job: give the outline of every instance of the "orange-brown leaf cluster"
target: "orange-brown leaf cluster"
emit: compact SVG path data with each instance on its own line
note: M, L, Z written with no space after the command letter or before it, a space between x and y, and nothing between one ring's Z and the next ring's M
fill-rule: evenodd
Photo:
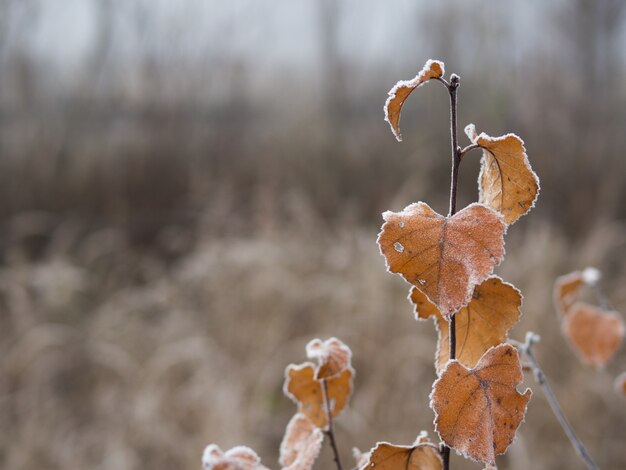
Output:
M494 267L501 262L504 255L504 235L506 227L500 216L492 210L480 204L472 204L450 217L445 217L437 213L425 203L420 202L407 206L402 212L396 213L388 211L383 214L385 222L377 240L390 272L398 273L420 290L435 304L443 316L448 318L471 300L474 287L484 281L492 272Z
M325 429L328 425L328 413L333 417L337 416L346 405L352 392L354 371L351 365L351 351L345 344L336 338L331 338L325 341L315 339L309 342L306 347L307 355L318 360L318 365L308 362L298 365L291 364L286 369L285 374L284 393L298 405L298 412L303 414L316 426L321 429Z
M472 368L489 348L496 346L507 341L510 329L518 322L521 315L520 309L522 301L521 293L515 287L496 276L492 276L475 288L470 303L455 314L456 322L456 359L466 367ZM416 319L422 319L433 318L437 327L439 337L436 358L436 365L438 373L449 360L449 327L448 322L441 314L435 305L418 289L412 288L409 298L415 307Z
M413 90L430 80L440 78L444 73L444 66L443 62L435 60L428 60L420 72L412 80L400 81L388 92L389 96L384 106L385 116L385 120L390 124L392 132L398 141L402 141L399 125L401 110L404 103Z
M622 317L620 313L579 301L581 291L585 284L599 290L597 283L602 274L596 269L589 267L581 272L577 271L561 276L556 279L553 291L553 298L556 310L561 314L561 328L564 335L573 349L584 364L602 368L615 355L623 340L626 328Z
M521 382L523 377L519 357L515 348L506 343L487 350L474 369L468 369L455 360L450 361L434 384L431 396L431 405L436 414L435 423L436 429L444 443L471 458L495 467L495 455L504 453L513 440L516 431L524 418L527 404L532 394L529 388L521 395L516 388Z

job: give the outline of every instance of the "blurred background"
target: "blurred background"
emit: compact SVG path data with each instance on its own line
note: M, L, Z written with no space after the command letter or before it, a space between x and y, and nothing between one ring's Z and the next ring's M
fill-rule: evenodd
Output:
M379 440L410 444L421 429L434 433L428 399L434 372L435 333L432 324L415 322L406 297L408 285L388 272L375 244L383 210L396 210L421 199L440 212L448 211L449 157L448 94L436 84L427 84L409 98L401 123L405 142L397 144L383 118L382 105L396 80L412 78L430 57L445 61L447 72L461 75L459 127L471 122L491 136L513 131L522 137L543 187L536 208L508 230L507 257L497 273L525 293L524 316L511 335L520 341L529 328L543 335L536 352L568 416L602 469L626 469L626 401L613 393L612 379L626 368L624 349L602 372L583 367L563 339L550 299L555 276L593 264L605 273L602 285L617 310L626 310L626 3L620 0L409 1L337 0L0 0L0 467L8 469L199 469L203 446L216 441L224 450L239 443L255 447L268 467L275 468L282 433L295 407L281 392L285 365L305 360L304 346L312 337L338 336L352 347L357 374L352 404L336 423L345 467L351 467L351 446L367 450ZM535 391L526 420L508 454L498 460L502 469L582 468L531 376L526 378ZM460 204L476 200L479 153L475 152L461 166ZM330 453L326 447L316 468L333 468ZM454 456L452 468L481 468Z

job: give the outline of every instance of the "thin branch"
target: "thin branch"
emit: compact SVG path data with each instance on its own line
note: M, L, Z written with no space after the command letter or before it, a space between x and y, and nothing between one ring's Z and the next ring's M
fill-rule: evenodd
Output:
M450 99L450 122L451 136L452 158L451 184L450 195L449 217L456 213L456 204L458 181L459 164L461 159L460 152L457 141L457 90L459 86L459 75L453 74L450 79L450 84L448 88Z
M441 80L447 87L450 99L450 125L452 166L451 173L450 201L449 210L449 217L453 216L456 212L456 204L457 196L459 167L461 160L461 150L457 142L457 90L459 86L460 77L456 74L452 74L449 83L442 79ZM456 356L456 326L455 315L452 315L449 322L449 356L450 360L454 360ZM441 450L443 465L443 470L449 470L450 464L450 448L444 444Z
M328 391L327 382L325 378L322 381L322 387L323 393L324 405L326 412L328 424L328 429L323 432L328 436L333 452L334 456L334 460L336 464L337 470L342 470L342 466L340 460L339 452L337 447L334 433L332 417L328 395Z
M536 358L532 350L532 345L540 341L539 336L529 331L526 336L526 342L523 344L513 341L510 342L519 349L529 360L529 365L532 369L535 379L543 391L552 410L579 457L581 458L589 470L599 470L597 466L593 461L589 453L574 431L571 425L564 414L558 402L554 393L547 380L545 375L540 367Z
M467 146L460 150L459 154L461 159L463 158L465 154L472 150L479 148L481 148L480 145L474 143Z

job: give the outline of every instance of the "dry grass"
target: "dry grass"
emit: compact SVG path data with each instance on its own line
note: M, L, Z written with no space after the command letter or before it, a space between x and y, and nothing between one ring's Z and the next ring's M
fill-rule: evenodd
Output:
M337 335L353 347L357 372L356 391L349 410L338 421L339 440L346 463L352 444L366 450L379 439L409 443L421 429L432 430L432 413L427 404L433 373L434 326L414 321L406 297L407 285L388 273L374 243L377 227L342 229L330 236L311 225L305 230L285 230L271 235L242 238L209 236L185 247L187 254L169 265L160 257L139 253L128 246L122 233L107 229L62 245L67 232L52 233L53 244L41 261L27 262L16 247L8 252L0 277L0 387L0 463L3 468L20 469L60 468L197 469L203 445L215 441L224 448L244 442L258 450L267 464L276 468L277 446L294 407L281 393L284 366L304 359L304 346L311 337ZM611 379L625 368L623 351L604 372L581 367L560 336L551 304L551 284L556 275L591 263L610 272L606 286L617 308L625 309L626 295L621 289L626 277L620 270L626 238L620 226L598 226L586 241L573 246L547 225L512 227L507 246L508 257L498 273L521 288L526 297L522 323L513 330L519 340L529 328L542 334L543 340L536 350L569 416L602 468L623 468L626 464L623 448L626 402L612 393ZM524 426L508 456L501 459L501 468L522 469L581 468L537 388ZM329 468L330 456L325 451L317 468ZM459 459L453 467L465 468Z

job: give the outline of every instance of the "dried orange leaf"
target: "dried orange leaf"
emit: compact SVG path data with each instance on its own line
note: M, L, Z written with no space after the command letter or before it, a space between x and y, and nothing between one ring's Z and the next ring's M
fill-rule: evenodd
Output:
M402 141L399 125L400 115L402 107L405 101L412 92L415 89L431 79L442 77L445 71L443 62L435 60L428 60L420 72L412 80L400 81L390 90L384 107L385 115L385 120L390 124L392 132L398 141Z
M481 169L479 177L479 201L502 214L506 223L511 224L525 214L534 206L539 190L539 179L532 169L526 155L523 141L513 133L497 137L491 137L483 133L476 135L474 124L469 124L465 130L469 138L483 149L483 156L481 160Z
M472 368L489 348L496 346L507 341L510 329L520 320L522 297L520 291L510 284L503 281L498 276L492 276L475 288L472 299L468 305L455 314L456 322L456 359L468 368ZM424 294L414 287L411 291L409 298L415 306L416 319L433 318L437 327L439 337L436 361L437 370L439 373L449 360L449 328L448 321L444 318L436 307Z
M301 413L296 413L287 426L286 431L280 446L280 453L279 462L284 470L310 470L318 456L321 448L324 436L321 430L315 426L311 420Z
M269 470L260 463L260 459L254 450L244 446L236 446L224 453L216 444L211 444L205 448L203 455L202 462L204 470Z
M564 335L568 338L572 347L584 363L597 367L603 367L616 353L624 337L625 331L624 323L620 313L613 311L605 311L592 305L582 302L578 302L571 307L567 316L563 318L562 326Z
M615 380L614 385L616 392L621 395L626 396L626 372L622 372Z
M315 380L315 366L311 363L305 363L300 365L289 365L286 370L286 378L283 389L285 394L298 404L298 412L305 414L318 428L324 429L328 425L321 380ZM347 368L338 376L326 379L329 402L332 417L337 416L347 404L352 391L352 380L355 371L351 368Z
M577 301L580 290L585 284L581 271L576 271L571 273L558 277L555 282L553 293L553 299L555 307L561 315L566 315L573 304Z
M381 470L440 470L444 467L438 447L429 442L417 443L411 446L394 445L386 442L380 442L370 452L369 464L361 468L371 468Z
M307 355L310 359L317 359L319 364L316 370L315 378L317 379L333 377L339 374L350 366L352 353L348 346L334 337L322 342L320 339L315 339L309 342L306 347Z
M529 388L521 395L516 388L523 378L519 357L515 348L507 343L487 350L474 369L468 369L455 360L450 361L434 384L431 396L431 406L435 413L435 426L442 440L449 446L468 457L495 466L495 455L504 453L512 441L518 428L524 417L527 405L532 393Z
M385 221L377 240L382 254L386 257L387 268L390 272L399 273L409 282L425 293L438 308L444 317L448 318L471 300L474 287L482 282L492 273L494 266L500 263L504 255L504 234L507 228L499 215L489 208L479 204L471 204L451 217L444 217L433 210L425 203L419 202L407 206L402 212L396 213L388 211L382 215Z

